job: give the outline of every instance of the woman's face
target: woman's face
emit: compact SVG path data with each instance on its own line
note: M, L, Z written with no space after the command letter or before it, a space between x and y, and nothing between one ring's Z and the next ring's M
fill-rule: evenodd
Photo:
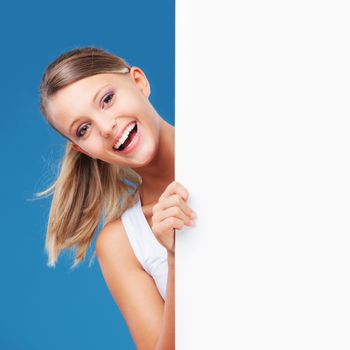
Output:
M159 140L159 125L160 117L149 101L150 89L148 81L141 69L133 66L128 74L109 73L95 75L80 80L65 87L57 92L50 100L48 108L49 112L49 118L54 127L73 142L73 147L79 151L112 164L118 164L123 167L137 168L148 164L152 159L157 149ZM115 150L124 140L123 150ZM136 122L136 129L128 133ZM124 137L120 140L121 133Z

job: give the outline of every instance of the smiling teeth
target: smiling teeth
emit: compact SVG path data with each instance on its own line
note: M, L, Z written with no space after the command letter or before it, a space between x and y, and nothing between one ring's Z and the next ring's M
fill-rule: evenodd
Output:
M114 149L118 149L125 141L128 137L131 130L135 127L136 123L135 121L134 123L130 124L125 130L123 134L118 141L113 147Z

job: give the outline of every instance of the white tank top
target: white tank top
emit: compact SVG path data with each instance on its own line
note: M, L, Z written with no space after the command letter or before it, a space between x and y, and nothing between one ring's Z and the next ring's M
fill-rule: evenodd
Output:
M125 230L136 257L146 272L150 274L154 280L162 298L165 300L168 270L167 253L166 248L159 243L150 227L141 207L140 195L137 202L133 207L129 208L120 216Z

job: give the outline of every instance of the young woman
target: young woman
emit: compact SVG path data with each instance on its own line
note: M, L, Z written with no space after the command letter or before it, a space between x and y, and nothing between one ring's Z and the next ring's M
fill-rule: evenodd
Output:
M175 248L175 230L193 224L194 213L187 204L188 192L182 185L174 180L174 127L161 118L149 101L150 85L143 71L137 67L130 67L125 60L103 50L95 48L78 48L62 54L46 68L40 87L40 109L49 124L68 140L64 157L61 164L59 176L53 185L38 195L43 196L53 193L46 236L46 247L49 258L49 265L54 266L61 251L72 247L76 253L73 266L82 261L102 218L103 226L96 239L96 253L106 284L123 315L138 349L175 349L174 282Z

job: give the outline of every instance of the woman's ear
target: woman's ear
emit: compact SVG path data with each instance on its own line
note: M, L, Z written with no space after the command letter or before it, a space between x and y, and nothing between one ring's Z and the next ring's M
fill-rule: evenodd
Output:
M71 143L72 147L77 151L85 154L94 159L96 158L93 155L79 147L79 146L73 143Z
M142 70L141 68L134 66L130 68L130 74L134 81L139 87L142 92L148 99L149 95L150 97L151 91L150 85L147 78L145 74Z

